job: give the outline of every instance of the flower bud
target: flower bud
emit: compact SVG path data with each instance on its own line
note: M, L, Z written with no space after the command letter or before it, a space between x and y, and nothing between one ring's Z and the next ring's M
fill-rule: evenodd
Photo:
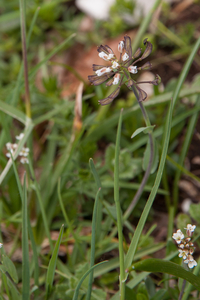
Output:
M135 74L139 71L137 71L137 66L129 66L128 69L129 72L133 74Z
M124 46L124 42L122 41L120 41L118 45L118 50L121 54L123 52Z
M113 85L117 85L119 82L120 78L120 74L118 73L117 72L114 76L114 78Z

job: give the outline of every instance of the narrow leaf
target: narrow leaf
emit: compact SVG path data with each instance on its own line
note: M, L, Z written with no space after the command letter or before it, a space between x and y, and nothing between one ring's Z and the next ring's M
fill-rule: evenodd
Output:
M46 284L46 293L47 295L51 292L53 284L53 282L55 271L57 260L59 249L62 238L64 227L64 225L62 225L60 231L59 236L57 241L51 258L49 264L47 273Z
M187 281L191 283L194 287L200 291L200 278L193 274L192 272L188 271L179 265L169 261L167 261L160 259L147 259L139 262L133 265L133 268L137 270L145 271L154 273L157 272L165 273L170 274L179 278L185 279Z

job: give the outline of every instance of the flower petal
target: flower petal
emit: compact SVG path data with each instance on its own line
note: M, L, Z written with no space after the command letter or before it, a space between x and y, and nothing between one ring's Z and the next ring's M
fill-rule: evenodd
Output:
M109 73L107 73L100 76L96 75L92 75L88 76L88 79L91 83L92 84L96 86L101 84L105 82L108 79L115 73L111 72Z
M145 59L146 58L151 54L153 47L151 43L147 41L147 40L146 38L143 42L146 47L146 48L143 54L140 59L141 60Z
M134 59L139 57L141 54L142 53L142 49L140 48L138 48L133 56Z
M126 35L125 37L124 35L124 47L126 52L129 56L129 58L132 58L132 53L131 38L130 37Z
M100 105L101 104L103 106L109 104L119 95L120 87L118 87L115 91L108 96L108 97L98 101Z
M103 65L99 65L93 64L92 68L93 66L93 71L96 71L100 69L106 67Z

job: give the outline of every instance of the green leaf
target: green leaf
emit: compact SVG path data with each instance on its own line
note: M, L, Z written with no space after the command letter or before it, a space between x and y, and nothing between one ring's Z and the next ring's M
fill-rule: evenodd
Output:
M16 269L14 263L6 256L2 255L3 259L3 263L1 264L0 265L0 269L3 273L8 274L9 274L10 278L16 283L18 283L18 277Z
M62 225L60 231L59 236L57 241L51 258L50 261L48 268L46 282L46 291L47 295L48 295L52 288L56 265L58 254L59 249L62 238L64 227L64 225Z
M196 204L191 204L190 207L189 212L192 218L199 223L200 209L200 203Z
M29 257L29 251L28 232L28 214L27 209L28 211L27 200L26 180L26 172L24 175L24 179L23 188L24 188L22 200L22 253L23 257L22 266L22 299L26 300L30 299L30 276Z
M133 267L134 269L144 271L155 273L156 272L165 273L184 279L192 284L194 287L200 291L200 278L196 276L191 272L186 270L182 267L174 263L169 261L165 261L161 259L147 259L134 264Z
M152 129L156 126L154 125L150 126L144 127L139 128L136 130L135 131L131 136L131 138L133 138L137 135L142 132L145 134L147 134L152 131L154 130Z

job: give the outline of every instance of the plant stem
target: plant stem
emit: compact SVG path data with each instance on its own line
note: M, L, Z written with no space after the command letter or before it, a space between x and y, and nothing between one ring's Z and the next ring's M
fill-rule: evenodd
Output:
M186 285L186 281L184 278L183 282L180 294L179 293L179 297L178 300L181 300L183 296L185 287Z
M150 156L148 165L145 173L140 186L133 199L129 206L125 212L123 216L123 219L127 219L130 215L133 209L137 203L143 191L150 174L153 161L154 152L153 133L151 132L149 132L149 136L150 150ZM145 121L146 126L151 126L151 124L148 116L143 104L139 99L138 93L134 85L132 85L131 88L133 92L134 93L141 110Z
M22 48L23 60L24 66L24 70L25 88L25 97L26 115L27 117L31 118L31 112L30 99L30 95L28 77L28 66L27 57L26 38L26 29L25 10L25 0L19 0L20 10L20 14L21 30Z

